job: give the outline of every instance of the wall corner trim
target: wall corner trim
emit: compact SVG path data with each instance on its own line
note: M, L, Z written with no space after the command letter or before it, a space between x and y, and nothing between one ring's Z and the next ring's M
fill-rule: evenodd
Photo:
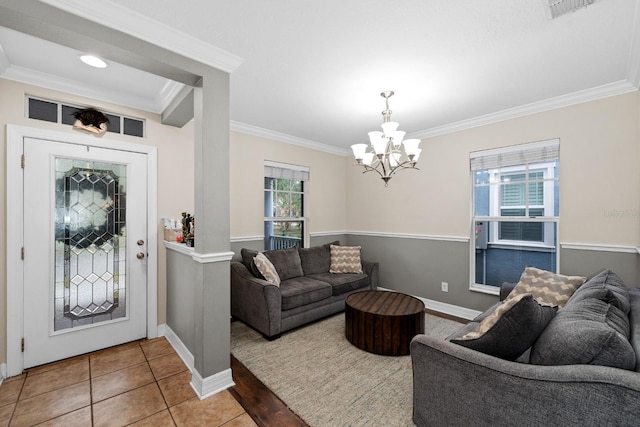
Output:
M195 252L194 248L188 247L186 245L168 241L163 241L165 248L180 253L191 256L194 261L201 263L209 263L230 261L235 254L234 252L230 251L226 252L204 253Z
M235 386L232 377L232 371L230 368L203 379L197 371L198 370L192 370L192 377L191 386L198 396L200 400L204 399L229 388Z

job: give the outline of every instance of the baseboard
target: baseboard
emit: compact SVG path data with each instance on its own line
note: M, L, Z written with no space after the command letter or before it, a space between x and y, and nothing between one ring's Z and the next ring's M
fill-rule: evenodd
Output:
M469 320L472 320L483 312L442 302L428 299L417 296L413 296L420 300L425 304L425 308L449 315ZM389 289L378 287L379 290L394 291L393 289Z
M167 324L158 325L158 335L166 338L183 361L190 371L192 375L191 386L197 395L201 400L235 385L232 378L232 372L230 368L203 379L195 367L194 357L177 335Z
M235 385L232 378L232 372L230 368L220 372L211 376L204 378L201 377L199 373L195 370L192 371L192 375L191 386L198 396L200 400L204 399L217 393L225 390Z

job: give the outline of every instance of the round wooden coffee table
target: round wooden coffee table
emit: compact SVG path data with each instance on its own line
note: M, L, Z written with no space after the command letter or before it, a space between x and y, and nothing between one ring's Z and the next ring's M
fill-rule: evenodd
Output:
M401 293L386 291L363 291L349 295L345 302L345 334L348 341L360 349L376 354L396 356L410 354L410 342L416 334L424 333L424 303L418 299Z

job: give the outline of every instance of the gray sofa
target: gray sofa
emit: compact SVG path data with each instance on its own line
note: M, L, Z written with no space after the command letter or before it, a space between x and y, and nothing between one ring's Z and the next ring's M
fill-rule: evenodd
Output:
M268 339L277 339L283 332L344 310L346 296L355 292L377 288L379 263L361 261L363 273L330 273L331 258L330 245L340 243L335 242L324 245L308 248L292 248L284 250L262 251L275 268L281 280L280 287L265 281L252 260L259 251L241 249L242 262L231 262L231 312L234 319L240 320L260 332Z
M419 426L493 426L513 425L530 426L623 426L640 425L640 289L626 287L616 275L608 270L594 277L575 291L565 306L555 314L530 348L515 360L507 360L454 343L458 333L444 340L418 334L411 343L413 374L413 422ZM514 284L505 284L501 290L501 299L508 295ZM474 320L481 320L494 311L499 303ZM463 330L473 327L465 324Z

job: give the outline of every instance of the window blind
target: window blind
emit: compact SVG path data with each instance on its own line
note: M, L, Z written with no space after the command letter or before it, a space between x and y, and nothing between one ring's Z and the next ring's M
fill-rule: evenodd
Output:
M472 171L497 168L543 162L554 161L559 158L559 140L555 140L545 141L491 150L485 150L470 153L470 166Z
M309 181L310 176L308 167L275 162L269 161L265 161L264 166L264 176L268 178L276 178L289 179L301 181Z

